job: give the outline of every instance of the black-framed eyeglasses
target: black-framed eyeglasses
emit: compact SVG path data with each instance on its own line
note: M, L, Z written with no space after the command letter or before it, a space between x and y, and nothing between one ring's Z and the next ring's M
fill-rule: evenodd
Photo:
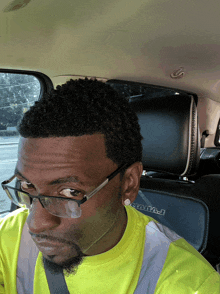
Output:
M14 175L8 180L2 182L1 184L9 199L16 205L20 207L24 207L24 205L29 209L35 199L38 199L41 204L43 208L47 209L47 211L53 215L65 218L79 218L82 212L81 205L91 198L93 196L104 187L106 186L108 182L116 176L121 171L126 168L127 164L123 164L112 173L97 187L89 193L82 195L81 199L75 199L62 197L52 196L46 196L42 195L34 196L29 193L22 191L18 181L16 181L15 187L8 186L9 183L13 181L16 177L16 175Z

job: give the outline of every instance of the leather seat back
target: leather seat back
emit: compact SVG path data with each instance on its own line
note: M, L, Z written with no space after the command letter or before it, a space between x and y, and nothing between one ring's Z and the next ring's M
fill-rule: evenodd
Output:
M132 205L138 210L154 218L163 224L167 226L183 237L200 252L204 251L207 245L209 224L209 210L205 202L195 196L192 191L195 183L187 180L188 177L195 174L199 165L199 158L200 150L197 111L196 104L193 97L189 95L174 95L170 96L147 99L138 99L130 101L138 116L143 138L143 158L142 160L145 172L141 180L140 190L136 199Z

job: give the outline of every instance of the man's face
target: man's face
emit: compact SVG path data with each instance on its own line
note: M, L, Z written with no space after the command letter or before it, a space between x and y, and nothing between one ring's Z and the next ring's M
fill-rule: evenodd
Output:
M42 252L44 257L59 265L75 264L79 263L83 255L90 255L102 253L113 247L120 239L124 231L126 224L126 215L120 195L120 188L121 186L120 175L117 175L114 179L95 195L90 199L81 205L82 210L82 214L80 218L63 218L52 215L45 209L41 205L37 199L33 203L27 221L31 235L38 248ZM117 169L117 165L111 160L106 155L104 136L99 134L76 137L26 138L21 138L19 148L17 167L18 172L17 177L29 191L29 193L34 195L57 196L64 196L63 191L76 190L86 193L92 190L105 180L107 176Z

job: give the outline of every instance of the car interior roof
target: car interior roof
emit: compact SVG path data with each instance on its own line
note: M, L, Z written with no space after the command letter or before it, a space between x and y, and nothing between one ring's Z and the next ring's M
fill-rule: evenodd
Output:
M71 75L100 77L108 79L117 79L133 81L176 88L196 93L199 99L198 108L201 134L207 129L210 135L206 145L213 146L213 140L220 113L219 98L220 74L219 2L214 0L206 1L196 0L192 1L156 0L140 0L132 1L118 0L86 1L58 0L2 0L0 4L0 46L1 68L32 70L44 73L49 76L55 86L69 79Z
M52 78L59 75L70 74L85 75L130 80L186 89L208 97L216 101L220 99L218 94L220 62L219 49L220 44L219 33L219 1L212 0L208 2L199 0L189 1L160 0L148 1L138 0L134 1L116 0L91 1L53 0L42 1L36 0L2 0L0 4L1 34L0 43L1 67L8 67L41 71ZM185 68L183 78L173 79L169 76L181 67Z

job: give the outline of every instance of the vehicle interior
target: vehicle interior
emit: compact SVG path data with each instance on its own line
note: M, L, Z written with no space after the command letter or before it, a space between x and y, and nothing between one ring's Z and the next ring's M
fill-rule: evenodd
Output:
M220 231L218 227L220 220L220 37L219 2L214 0L208 2L203 0L186 1L162 0L138 0L134 1L116 0L101 1L89 0L82 1L62 0L1 0L0 5L0 178L1 182L12 176L15 166L19 135L16 129L16 125L28 108L45 93L71 79L86 78L95 78L109 84L117 91L129 99L139 118L143 140L143 161L144 171L142 176L139 194L132 206L162 223L175 231L199 251L220 274ZM5 217L17 207L11 204L1 188L0 193L0 217Z

